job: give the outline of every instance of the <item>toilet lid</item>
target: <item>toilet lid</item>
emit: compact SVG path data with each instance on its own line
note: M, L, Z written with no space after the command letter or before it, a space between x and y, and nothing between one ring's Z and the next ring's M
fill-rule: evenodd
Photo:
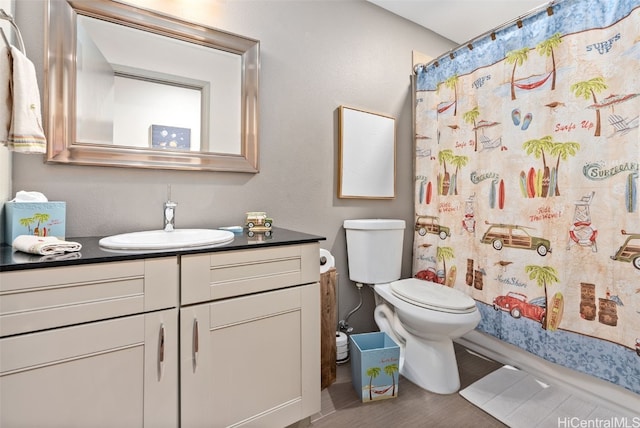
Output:
M427 281L412 278L393 282L390 285L391 291L399 298L412 304L426 308L445 312L464 313L476 310L475 301L469 296L455 289L442 285Z

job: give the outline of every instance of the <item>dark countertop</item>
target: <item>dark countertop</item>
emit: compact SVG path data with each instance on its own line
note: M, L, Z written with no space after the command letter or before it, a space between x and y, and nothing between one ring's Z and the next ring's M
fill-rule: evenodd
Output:
M316 242L326 240L325 237L274 227L269 237L257 232L254 237L249 237L246 229L240 234L236 234L232 242L219 246L200 247L196 249L189 249L185 248L159 251L134 251L130 252L106 250L97 245L101 237L65 238L69 241L79 242L82 246L81 251L54 256L43 256L14 251L10 245L0 245L0 272L40 268L77 265L95 263L162 257L187 254L248 249L260 247L269 247Z

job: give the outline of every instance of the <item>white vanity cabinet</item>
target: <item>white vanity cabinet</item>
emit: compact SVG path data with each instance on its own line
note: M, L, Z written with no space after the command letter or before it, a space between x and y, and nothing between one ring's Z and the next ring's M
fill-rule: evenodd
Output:
M284 427L320 411L320 303L318 258L319 243L187 255L181 256L180 361L180 387L181 427L224 427L231 426Z
M177 310L179 270L177 256L149 259L0 272L0 427L176 427L178 423L178 321Z
M166 255L114 256L90 247L83 262L51 267L45 261L36 267L16 266L6 261L0 274L0 427L20 428L77 427L251 427L280 428L296 423L320 411L320 339L319 242L313 236L279 230L283 244L254 246L240 237L235 247L217 248L212 252L189 251Z

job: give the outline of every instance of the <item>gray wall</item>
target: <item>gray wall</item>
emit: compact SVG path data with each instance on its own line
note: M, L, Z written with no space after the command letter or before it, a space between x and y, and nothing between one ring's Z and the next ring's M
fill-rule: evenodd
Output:
M13 160L12 190L39 190L51 199L67 201L67 237L99 236L160 227L167 183L172 185L172 197L178 204L176 217L177 227L211 227L242 224L246 210L265 210L276 220L274 225L327 237L320 245L334 254L339 275L339 319L359 302L356 287L349 281L343 221L354 218L399 218L407 221L402 272L405 277L411 274L413 206L413 148L410 79L412 49L434 57L453 47L453 43L421 27L362 0L338 1L309 0L283 1L210 2L213 13L199 17L206 25L261 40L260 103L260 174L150 170L44 164L42 156L14 154ZM337 199L338 127L337 107L346 105L396 117L397 132L397 197L393 200ZM41 91L43 86L44 30L44 19L44 2L40 0L17 1L16 17L23 31L28 54L36 65ZM376 329L372 316L373 300L371 289L363 289L364 307L349 319L356 331L371 331Z

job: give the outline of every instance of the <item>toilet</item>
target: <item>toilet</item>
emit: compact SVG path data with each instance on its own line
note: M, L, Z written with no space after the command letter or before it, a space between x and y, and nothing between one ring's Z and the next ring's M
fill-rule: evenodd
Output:
M385 219L356 219L344 221L346 236L349 276L353 282L370 285L374 290L376 299L374 318L379 330L388 334L400 347L400 374L423 389L440 394L456 393L461 386L453 344L453 339L460 337L475 328L481 319L479 311L473 299L461 291L439 284L413 278L400 280L405 222L401 220Z

